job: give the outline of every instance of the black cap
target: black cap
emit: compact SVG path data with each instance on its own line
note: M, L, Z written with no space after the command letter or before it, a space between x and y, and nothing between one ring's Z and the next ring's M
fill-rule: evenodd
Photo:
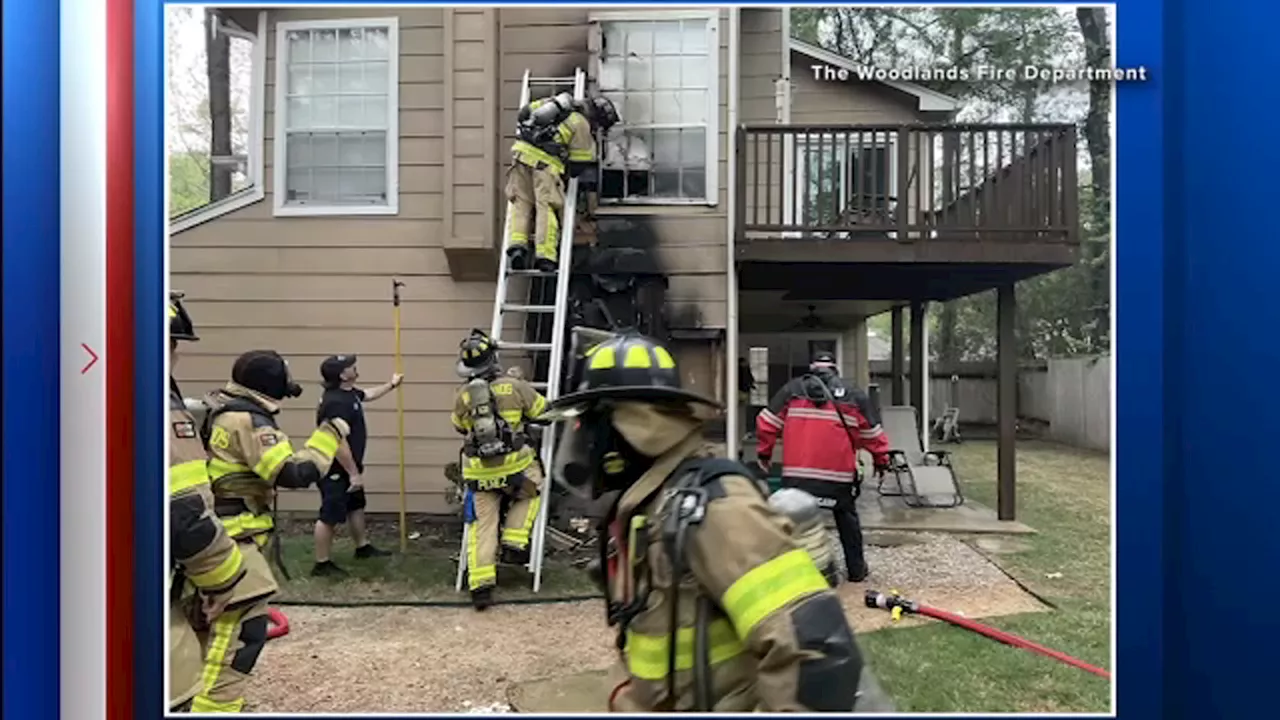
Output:
M343 371L357 363L357 356L354 354L336 355L328 357L322 362L320 370L323 381L326 386L335 386L341 383L340 377Z

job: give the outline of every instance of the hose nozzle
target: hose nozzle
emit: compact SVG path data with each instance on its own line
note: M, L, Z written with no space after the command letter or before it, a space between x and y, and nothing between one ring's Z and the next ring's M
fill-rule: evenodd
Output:
M918 603L903 598L894 591L888 594L870 589L866 591L864 599L866 607L889 610L899 617L901 613L915 614L918 610Z

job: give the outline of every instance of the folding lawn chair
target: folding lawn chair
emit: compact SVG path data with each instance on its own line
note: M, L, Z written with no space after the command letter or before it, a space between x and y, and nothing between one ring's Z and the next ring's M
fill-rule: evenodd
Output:
M901 497L908 507L946 508L958 507L963 504L964 498L947 451L938 450L925 452L922 447L915 408L911 406L892 406L881 409L882 426L890 442L889 461L889 472L880 476L877 489L880 495L887 497ZM884 486L888 473L892 473L896 482L896 491L886 490Z

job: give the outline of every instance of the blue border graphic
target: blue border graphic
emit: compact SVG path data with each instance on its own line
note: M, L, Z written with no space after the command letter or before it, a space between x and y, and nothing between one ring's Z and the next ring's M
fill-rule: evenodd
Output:
M1186 27L1188 3L1129 0L1117 4L1119 64L1148 66L1153 79L1118 90L1117 151L1117 321L1118 655L1119 709L1124 717L1220 717L1267 712L1258 691L1273 684L1268 641L1278 624L1254 599L1274 596L1276 562L1274 457L1263 451L1275 442L1269 374L1280 354L1269 332L1279 251L1267 213L1273 207L1280 148L1267 138L1276 63L1263 57L1274 52L1279 7L1263 3L1204 3L1195 9L1194 27ZM5 668L5 717L55 718L58 690L58 404L59 363L58 82L58 4L41 0L7 1L4 22L4 346L4 634ZM160 3L138 0L137 11L137 337L138 423L159 426L164 345L155 308L163 307ZM158 575L138 578L138 717L152 717L160 689L162 620ZM160 478L165 470L158 435L138 434L138 568L155 567L161 556ZM1237 379L1254 382L1241 393L1222 379Z
M4 717L39 719L59 717L59 493L60 309L60 199L59 3L36 0L6 1L3 11L3 317L3 595Z

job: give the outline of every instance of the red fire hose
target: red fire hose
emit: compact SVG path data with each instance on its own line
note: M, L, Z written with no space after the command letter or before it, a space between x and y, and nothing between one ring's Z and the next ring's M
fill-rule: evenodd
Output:
M273 639L281 637L288 634L290 629L288 617L285 614L276 608L269 608L268 613L269 627L267 635L267 639Z
M979 623L956 614L922 604L901 597L896 594L886 594L873 590L866 590L865 605L870 608L881 608L894 612L895 617L901 613L922 615L940 620L977 633L1011 646L1034 652L1109 680L1111 676L1109 671L1089 664L1059 651L1048 648L1016 635Z

